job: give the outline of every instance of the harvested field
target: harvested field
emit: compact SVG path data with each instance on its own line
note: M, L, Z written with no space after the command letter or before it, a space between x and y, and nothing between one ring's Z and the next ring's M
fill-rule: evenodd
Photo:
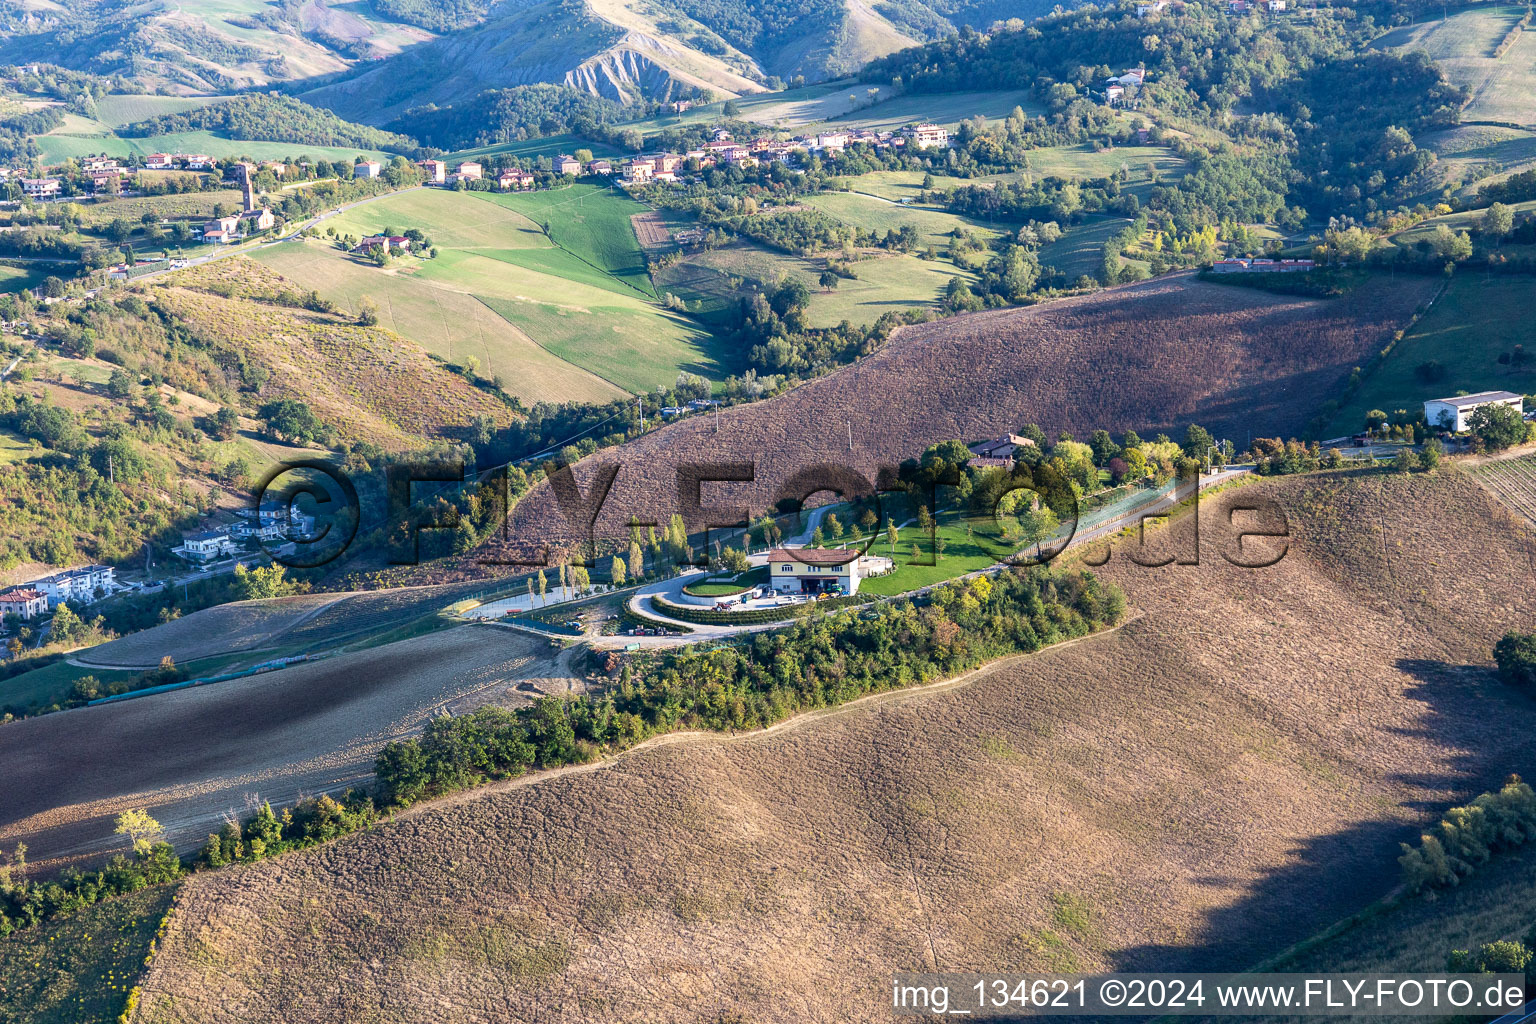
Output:
M0 788L0 847L26 841L33 861L56 864L113 850L112 817L131 807L147 807L181 848L197 845L229 812L243 813L252 799L290 804L300 796L365 782L371 775L374 756L387 740L420 728L429 716L493 703L516 704L529 699L512 688L517 680L531 679L545 692L565 692L568 674L542 641L493 626L458 628L258 676L24 720L0 728L0 762L7 765L7 786Z
M669 247L673 244L667 226L658 213L649 212L632 215L631 220L637 240L643 249L651 250Z
M83 666L126 670L155 668L168 655L179 665L215 655L253 650L271 644L276 638L297 625L312 618L342 598L335 594L321 593L266 600L234 602L199 611L162 625L144 630L78 653L72 659Z
M677 509L677 465L751 460L757 477L751 485L708 485L704 504L766 508L791 476L824 461L847 464L874 481L878 465L894 466L940 439L976 440L1037 421L1051 437L1064 428L1082 438L1095 429L1180 432L1192 420L1233 439L1297 433L1315 408L1433 292L1436 281L1373 279L1343 300L1316 301L1202 283L1185 274L1160 279L1030 308L981 312L903 329L876 354L768 402L723 411L718 434L712 418L693 417L582 461L574 473L585 494L597 465L622 465L596 525L604 536L623 536L631 513L663 523ZM507 534L516 545L560 543L570 531L544 486L518 503Z
M1516 458L1485 462L1474 471L1475 478L1512 510L1526 520L1532 527L1536 529L1536 455L1526 455Z
M894 970L1240 970L1369 901L1395 884L1397 843L1447 803L1488 787L1527 757L1531 699L1505 688L1488 665L1492 639L1536 613L1528 587L1536 540L1459 472L1430 476L1334 474L1259 483L1229 491L1206 506L1201 564L1141 569L1119 552L1102 572L1126 587L1134 618L1120 630L993 666L926 691L890 694L744 736L674 736L599 767L513 781L415 809L396 823L321 849L191 880L145 983L139 1024L279 1015L296 1024L381 1015L397 1021L887 1021L887 978ZM1239 569L1220 556L1235 543L1223 506L1263 496L1279 502L1290 522L1289 553L1270 569Z

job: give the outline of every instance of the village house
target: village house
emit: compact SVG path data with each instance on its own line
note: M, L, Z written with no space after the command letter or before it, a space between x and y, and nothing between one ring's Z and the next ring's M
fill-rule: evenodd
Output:
M382 173L382 164L376 161L366 161L354 164L354 178L371 179L380 177Z
M411 240L403 236L394 235L386 236L381 234L363 238L359 244L352 249L353 253L368 253L377 248L381 248L387 254L394 250L402 253L409 252L411 248Z
M81 168L85 173L90 174L113 172L121 172L122 167L117 159L108 157L86 157L81 162Z
M170 170L176 167L174 158L170 154L158 153L146 157L144 161L144 168L152 170Z
M216 163L212 157L200 154L192 154L179 157L185 167L190 170L211 170L216 167Z
M1472 417L1477 410L1488 406L1503 405L1511 407L1523 416L1523 396L1507 391L1488 391L1474 394L1431 400L1424 403L1425 420L1432 426L1458 434L1469 429Z
M825 151L841 152L849 144L849 137L847 133L836 132L818 134L815 138L814 148Z
M16 589L0 594L0 618L13 615L23 620L29 620L46 613L48 605L46 596L34 589Z
M612 171L612 166L610 161L606 159L596 159L589 166L590 173L597 175L609 175Z
M223 243L227 243L233 240L239 225L240 218L237 214L213 219L207 222L204 227L203 234L204 241Z
M669 105L673 113L683 113L690 109L693 105L692 101L686 100L677 100Z
M1125 89L1120 83L1113 82L1107 86L1105 92L1107 102L1111 105L1117 104L1124 97Z
M998 438L974 443L967 446L973 457L971 461L971 465L1001 465L1010 466L1014 463L1018 449L1025 447L1034 447L1035 443L1029 437L1008 433Z
M653 169L650 159L637 158L630 161L626 168L626 178L633 183L642 183L650 180L653 176Z
M122 191L122 177L116 172L92 175L93 193L97 195L109 194L114 196Z
M514 168L502 172L498 178L498 187L504 190L524 190L532 188L535 182L535 176L529 172Z
M574 176L581 174L583 164L572 156L561 155L556 158L554 165L557 173Z
M467 161L459 163L456 173L458 177L469 180L478 180L482 178L483 174L483 169L481 164L477 162Z
M260 166L280 178L286 175L287 171L287 164L281 161L266 161Z
M33 199L47 199L59 196L62 192L62 182L59 178L47 177L43 178L22 178L22 184L24 195Z
M445 183L448 171L447 162L439 160L423 160L418 165L424 173L427 182L439 184Z
M236 546L228 532L222 529L211 529L184 535L182 545L172 549L172 553L190 562L204 563L235 554Z
M1267 6L1270 13L1280 13L1286 11L1286 0L1268 0Z
M1167 0L1155 0L1155 2L1149 3L1139 3L1136 7L1136 16L1139 18L1146 18L1164 11L1169 5Z
M947 147L949 138L947 128L931 123L924 123L913 126L909 132L914 144L919 148L924 149L936 147Z

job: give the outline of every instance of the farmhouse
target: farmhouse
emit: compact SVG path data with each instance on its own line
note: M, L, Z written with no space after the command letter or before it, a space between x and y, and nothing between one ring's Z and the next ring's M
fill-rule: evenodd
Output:
M170 170L176 167L174 158L170 154L158 153L146 157L144 161L144 168L152 170Z
M559 173L567 175L579 175L582 170L582 163L573 157L566 155L559 155L555 161L555 168Z
M81 162L82 170L89 174L112 172L121 172L122 167L117 159L108 157L86 157Z
M1155 2L1149 3L1139 3L1136 7L1136 16L1139 18L1146 18L1163 11L1169 6L1168 0L1155 0Z
M448 171L446 162L439 160L424 160L418 164L426 177L426 182L441 184L445 182Z
M381 177L382 169L382 164L376 161L367 161L354 164L354 178L362 178L369 179Z
M187 169L194 170L211 170L217 165L211 156L199 154L183 155L179 157Z
M61 194L62 188L62 182L57 178L46 177L48 178L22 178L23 192L27 197L37 199L45 199L55 197Z
M184 535L182 545L172 549L173 553L190 562L208 562L234 553L235 545L227 532L219 529L212 529Z
M599 159L593 161L589 166L590 174L607 175L612 172L612 167L611 162L605 159Z
M769 551L768 560L772 588L778 593L799 594L830 594L851 595L857 592L861 580L883 571L878 563L888 561L870 558L853 551L806 548L781 548Z
M392 251L407 252L411 249L411 240L403 236L394 235L386 236L381 234L365 237L352 251L358 253L370 252L376 248L382 248L386 255Z
M239 225L240 219L236 214L211 220L204 225L203 236L205 241L225 243L232 241Z
M1025 447L1034 447L1035 442L1027 437L1010 433L995 439L973 443L967 446L973 456L972 465L1004 465L1011 466L1015 460L1018 449Z
M1424 414L1427 422L1432 426L1458 433L1469 430L1470 420L1477 410L1486 406L1503 405L1512 407L1523 416L1523 396L1507 391L1489 391L1473 394L1432 400L1424 402Z
M483 174L483 169L481 163L470 161L460 162L456 174L461 178L473 180L478 180L482 178Z
M113 195L121 193L122 188L122 178L118 172L105 172L92 175L93 192L98 195L107 194Z
M501 173L498 178L498 186L504 190L525 190L533 187L535 180L533 173L517 169L511 169Z
M46 612L48 605L46 596L34 589L15 589L0 595L0 617L14 615L23 620L29 620Z

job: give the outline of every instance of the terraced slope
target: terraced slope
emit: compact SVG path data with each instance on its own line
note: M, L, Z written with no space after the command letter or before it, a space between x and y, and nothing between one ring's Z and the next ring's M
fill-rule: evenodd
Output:
M1121 630L980 671L954 685L875 699L758 735L675 737L593 769L519 781L415 810L399 821L329 847L191 881L145 983L138 1024L158 1024L279 1013L292 1022L332 1021L370 1008L398 1021L888 1021L888 977L896 970L1240 969L1380 895L1395 883L1397 847L1434 808L1495 782L1525 758L1530 699L1505 689L1489 666L1489 644L1503 630L1536 614L1528 579L1536 542L1472 483L1450 470L1435 476L1337 475L1263 483L1226 493L1221 503L1271 498L1287 511L1290 550L1269 570L1238 569L1220 556L1234 541L1222 507L1207 507L1201 564L1143 570L1117 554L1103 571L1126 589L1135 618Z

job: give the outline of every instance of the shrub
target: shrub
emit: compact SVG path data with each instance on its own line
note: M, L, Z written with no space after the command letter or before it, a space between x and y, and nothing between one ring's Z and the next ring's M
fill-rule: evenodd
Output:
M1451 808L1433 828L1423 835L1419 847L1403 844L1399 863L1402 868L1404 885L1413 893L1428 888L1454 886L1463 878L1472 874L1496 852L1522 846L1536 836L1536 793L1516 775L1512 775L1497 793L1484 793L1467 805Z
M1509 632L1494 646L1494 656L1501 675L1507 683L1536 690L1536 633L1525 633Z

